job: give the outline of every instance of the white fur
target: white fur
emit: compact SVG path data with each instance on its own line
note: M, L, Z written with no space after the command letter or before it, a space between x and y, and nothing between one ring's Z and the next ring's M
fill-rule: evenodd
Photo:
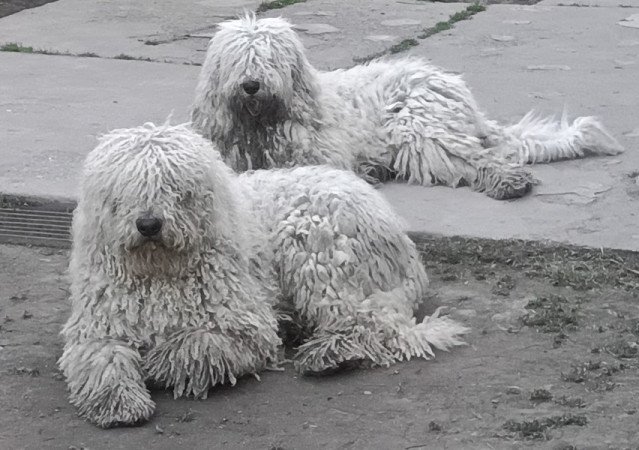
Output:
M148 419L155 409L145 381L173 388L175 396L206 397L209 388L247 374L255 374L278 361L281 341L277 334L276 313L286 318L300 344L294 361L302 373L329 371L353 362L382 366L413 357L431 358L434 348L446 350L458 344L466 328L437 313L418 323L412 314L422 299L428 281L415 246L403 232L401 224L381 195L352 173L320 166L237 174L226 166L211 143L185 127L147 124L140 128L117 130L104 137L86 159L79 203L74 215L71 278L72 315L64 327L65 349L59 363L69 385L70 399L84 417L103 427L136 423ZM139 217L161 218L163 225L159 235L146 239L135 227Z
M516 125L504 126L487 119L480 110L461 76L446 72L418 58L376 61L349 69L323 72L311 67L298 36L286 20L279 18L256 19L252 14L240 19L223 23L211 41L198 83L192 114L193 127L217 143L225 160L237 170L317 164L326 164L358 172L368 178L383 179L392 176L422 185L443 184L451 186L466 185L500 199L521 196L530 190L533 180L522 164L578 157L590 154L616 154L623 149L593 117L578 118L571 124L564 120L541 119L529 113ZM261 90L255 95L247 95L241 87L245 81L259 81Z

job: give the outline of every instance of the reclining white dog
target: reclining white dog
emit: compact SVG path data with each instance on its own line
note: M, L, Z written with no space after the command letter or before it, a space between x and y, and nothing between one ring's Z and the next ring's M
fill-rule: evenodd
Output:
M516 125L504 126L485 118L461 77L444 71L416 58L376 61L349 69L324 72L314 69L307 59L301 42L289 23L281 18L256 19L252 14L238 20L222 23L210 43L197 88L192 114L193 126L205 136L216 142L225 161L236 170L323 164L354 171L371 180L383 180L392 177L423 185L442 184L452 186L468 185L499 200L523 196L530 190L534 180L522 165L592 155L613 155L623 149L594 117L579 117L571 125L564 120L540 119L529 113Z
M386 365L413 357L431 358L434 347L445 350L459 344L464 327L436 313L418 324L412 313L422 299L428 281L419 255L389 206L375 190L351 173L324 167L264 171L238 176L225 165L211 143L183 126L156 126L148 124L140 128L117 130L104 137L86 159L79 203L74 215L72 260L70 265L72 314L62 331L66 342L60 365L69 385L70 399L84 417L102 427L142 422L151 416L155 407L145 381L173 388L175 396L206 397L209 388L277 364L281 346L275 311L286 311L301 335L296 336L302 343L293 359L302 373L324 372L352 363Z

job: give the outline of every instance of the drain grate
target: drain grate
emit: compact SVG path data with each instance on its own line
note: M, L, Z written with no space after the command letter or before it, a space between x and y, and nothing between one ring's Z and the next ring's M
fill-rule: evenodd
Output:
M71 246L71 239L70 232L72 220L72 210L74 205L41 205L25 204L12 206L5 203L0 208L0 243L25 244L67 248Z

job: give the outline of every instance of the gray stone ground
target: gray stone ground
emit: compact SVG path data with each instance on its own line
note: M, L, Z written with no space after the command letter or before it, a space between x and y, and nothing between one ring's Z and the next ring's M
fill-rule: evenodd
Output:
M406 54L422 56L448 69L464 73L480 104L497 120L514 121L531 109L550 114L567 109L571 115L599 115L628 150L620 157L587 159L534 167L534 173L542 182L528 198L500 203L466 189L424 188L393 183L381 189L407 223L410 231L496 238L514 237L563 241L579 244L639 250L639 233L634 224L639 198L635 171L639 170L639 155L635 149L639 141L639 75L639 4L634 0L581 0L578 6L562 6L559 0L546 0L534 6L492 5L471 20L456 23L454 28L421 41ZM63 0L0 19L0 43L16 42L39 49L73 54L92 53L100 58L0 53L0 159L4 170L0 174L0 193L75 197L79 166L98 135L115 127L134 126L146 121L162 121L172 112L174 121L186 120L199 67L191 65L200 63L216 23L259 2L244 0L184 2L171 1L141 2L90 0ZM296 23L313 63L324 69L352 66L354 57L364 57L410 37L468 5L401 0L311 0L281 10L266 12L266 16L284 15ZM119 57L148 58L156 62L112 59Z

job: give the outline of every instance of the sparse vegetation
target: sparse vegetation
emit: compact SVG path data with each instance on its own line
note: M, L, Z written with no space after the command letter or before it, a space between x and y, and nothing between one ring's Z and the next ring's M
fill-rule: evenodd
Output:
M570 304L566 298L558 295L552 295L547 297L541 297L530 301L525 308L531 310L521 318L522 323L527 326L533 327L543 332L554 333L569 329L574 329L577 324L577 309L575 305Z
M85 52L76 54L69 52L62 52L54 50L42 49L35 48L31 46L25 46L19 43L12 42L0 45L0 51L4 52L23 53L48 55L69 56L76 57L99 58L100 56L93 52ZM158 62L151 58L134 56L123 54L118 55L108 59L133 60L139 61ZM187 63L185 64L202 65L198 63Z
M422 34L418 36L421 40L429 37L440 32L452 29L453 25L447 21L445 22L438 22L435 26L424 29Z
M0 47L0 51L6 52L27 53L34 53L34 51L33 47L20 45L22 44L19 43L12 42L4 44Z
M420 39L425 39L437 33L448 30L453 28L453 24L459 21L469 19L478 12L485 11L486 7L478 3L473 3L465 9L450 16L448 20L436 23L435 26L423 30L423 33L417 36ZM353 58L354 62L359 64L368 62L386 55L400 53L420 44L417 40L412 38L407 38L385 50L368 55L364 57ZM295 3L298 1L290 0Z
M591 391L601 392L610 391L616 387L616 383L611 379L612 375L626 369L626 365L620 364L610 365L600 361L589 361L585 363L573 365L568 373L561 373L562 380L568 382L583 384Z
M616 341L609 344L603 348L610 354L620 359L626 359L637 358L639 355L639 346L637 342L633 340L623 339L617 339Z
M412 47L415 46L419 45L418 41L414 39L405 39L400 42L396 44L389 48L389 53L393 54L401 52L407 50Z
M435 24L435 26L424 29L422 34L418 36L421 40L443 31L449 30L453 28L454 23L461 21L470 19L474 15L487 9L484 5L477 3L473 3L463 10L451 15L447 21L442 21Z
M582 408L586 406L585 401L580 397L573 397L561 396L553 401L560 406L566 406L572 408Z
M543 389L536 389L531 393L530 398L531 401L537 403L548 402L552 400L553 399L553 395L547 390L542 388Z
M547 280L553 286L568 287L582 291L605 287L621 288L630 291L639 291L639 253L618 250L598 249L568 245L518 240L507 240L499 241L458 237L447 238L413 235L419 247L427 256L424 263L436 270L440 270L441 264L456 265L460 262L464 262L459 269L465 271L468 267L472 267L472 275L477 279L482 279L498 270L510 268L530 278Z
M509 420L503 424L503 428L516 434L520 439L543 440L548 440L547 430L553 428L558 428L571 425L583 426L587 424L587 418L583 415L563 414L565 415L529 420L524 420L520 422L513 420Z
M135 60L142 61L153 62L154 60L150 58L140 57L133 56L124 54L120 54L113 57L113 59L128 60Z
M509 295L512 290L516 285L516 283L512 276L507 274L499 278L496 283L492 290L492 294L503 296L505 297Z

